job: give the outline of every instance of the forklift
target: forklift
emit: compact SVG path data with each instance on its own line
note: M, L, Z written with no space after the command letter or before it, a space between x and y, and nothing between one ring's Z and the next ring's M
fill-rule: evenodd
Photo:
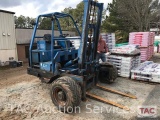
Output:
M39 15L36 20L34 27L33 34L31 40L29 51L29 66L27 69L28 74L36 76L43 82L51 84L51 88L50 93L52 101L54 104L60 111L67 112L69 107L73 109L77 106L79 106L81 101L86 101L87 96L98 100L103 102L108 103L123 109L129 109L124 107L124 106L108 100L106 100L100 97L90 93L89 90L95 86L101 89L109 91L116 93L133 98L135 98L134 96L123 93L103 87L98 84L99 78L103 82L113 82L117 78L118 74L117 69L110 63L105 62L103 63L99 63L99 60L96 59L98 39L99 39L100 29L102 19L103 3L99 3L95 1L91 0L84 0L84 11L83 18L82 31L81 33L77 25L77 24L71 15L64 13L55 12L53 13ZM61 28L60 19L64 19L68 18L72 20L74 26L79 37L68 37L63 33ZM51 21L51 34L44 34L44 36L37 36L36 32L38 28L40 18L49 18ZM78 50L71 44L71 40L80 40L80 46ZM58 26L59 36L55 36L55 24ZM33 45L36 43L37 47L36 49L33 49Z

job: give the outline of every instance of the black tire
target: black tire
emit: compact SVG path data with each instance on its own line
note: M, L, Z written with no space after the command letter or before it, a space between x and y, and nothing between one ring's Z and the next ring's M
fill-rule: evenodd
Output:
M113 70L112 74L114 75L112 75L113 77L114 82L115 80L118 76L118 71L115 65L113 65L112 72Z
M101 65L99 72L99 81L103 83L113 83L117 77L118 76L118 72L116 67L114 65L110 66L104 66L106 65L102 66Z
M76 81L69 77L65 76L63 77L61 77L56 80L52 83L51 92L51 97L52 101L57 108L61 111L66 113L71 112L73 112L77 106L79 106L81 101L81 97L82 93L81 92L81 88L76 82Z

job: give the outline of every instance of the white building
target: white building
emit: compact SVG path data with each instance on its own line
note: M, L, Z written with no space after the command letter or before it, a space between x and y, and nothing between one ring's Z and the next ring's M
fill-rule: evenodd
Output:
M11 59L16 60L17 60L17 55L16 44L15 31L14 14L16 13L12 12L3 10L0 10L0 65L3 65L7 62L5 61L13 60Z

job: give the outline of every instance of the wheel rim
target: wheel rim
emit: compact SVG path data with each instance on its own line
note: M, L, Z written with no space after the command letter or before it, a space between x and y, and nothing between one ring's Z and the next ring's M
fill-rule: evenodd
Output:
M63 89L60 87L55 87L52 91L54 99L55 99L56 103L58 103L59 106L65 106L66 102L67 99L65 98L67 98L65 93Z

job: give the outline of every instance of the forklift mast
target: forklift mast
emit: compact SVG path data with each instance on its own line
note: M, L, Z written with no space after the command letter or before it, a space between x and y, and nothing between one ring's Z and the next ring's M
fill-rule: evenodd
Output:
M79 62L78 60L79 68L83 70L88 70L89 68L89 64L94 64L94 66L97 61L96 62L97 47L100 30L101 22L102 19L103 3L97 3L96 1L88 0L84 0L84 10L83 23L82 27L81 40L80 47L78 52Z

